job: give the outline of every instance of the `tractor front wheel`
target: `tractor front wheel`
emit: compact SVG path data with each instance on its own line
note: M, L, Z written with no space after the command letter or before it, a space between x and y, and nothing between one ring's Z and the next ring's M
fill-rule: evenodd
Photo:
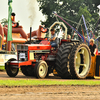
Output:
M34 68L34 74L36 78L45 78L47 76L48 70L48 66L46 62L42 60L41 60L37 63L36 64Z

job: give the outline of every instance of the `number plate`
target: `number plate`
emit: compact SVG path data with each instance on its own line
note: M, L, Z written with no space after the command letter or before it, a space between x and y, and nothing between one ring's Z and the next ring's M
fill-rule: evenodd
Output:
M20 53L19 56L19 58L25 58L25 53Z

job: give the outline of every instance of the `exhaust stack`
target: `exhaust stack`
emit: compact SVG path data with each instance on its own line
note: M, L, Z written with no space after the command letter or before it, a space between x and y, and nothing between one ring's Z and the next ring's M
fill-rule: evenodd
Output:
M30 45L31 43L31 37L32 31L32 27L30 27Z

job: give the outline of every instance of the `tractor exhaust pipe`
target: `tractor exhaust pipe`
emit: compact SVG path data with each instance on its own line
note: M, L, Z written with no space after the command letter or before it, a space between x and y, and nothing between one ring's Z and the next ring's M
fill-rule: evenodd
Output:
M32 31L32 27L30 27L30 45L31 43L31 37Z

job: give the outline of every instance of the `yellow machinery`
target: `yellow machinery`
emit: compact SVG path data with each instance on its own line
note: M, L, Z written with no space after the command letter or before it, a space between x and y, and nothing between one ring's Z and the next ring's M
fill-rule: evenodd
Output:
M91 59L91 65L89 73L87 77L91 77L93 78L97 77L95 76L100 77L100 55L96 55L98 56L92 56Z
M95 76L96 64L96 56L91 56L91 65L89 73L87 77L94 77Z

